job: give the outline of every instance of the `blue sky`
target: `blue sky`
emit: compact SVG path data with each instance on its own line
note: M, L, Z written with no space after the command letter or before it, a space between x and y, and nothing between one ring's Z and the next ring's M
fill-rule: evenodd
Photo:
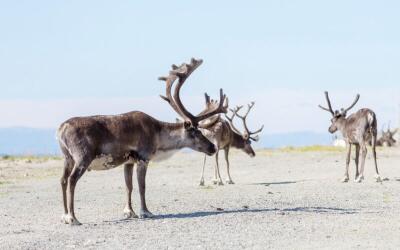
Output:
M189 60L192 56L204 59L204 63L192 76L183 90L185 101L195 109L200 109L202 104L201 94L206 91L215 96L219 88L223 88L234 104L255 100L259 105L255 115L271 131L326 130L328 116L314 108L323 100L322 90L329 89L334 99L339 101L338 105L347 105L358 91L362 97L360 104L374 109L382 120L397 121L399 112L400 54L400 3L395 1L136 1L1 1L0 6L0 105L8 107L0 111L1 116L0 127L11 126L54 127L70 116L122 112L141 109L160 119L172 119L176 115L157 96L165 91L163 84L157 81L157 77L167 73L171 64ZM295 119L299 124L282 126L279 122L287 123ZM295 114L283 120L282 113L290 114L295 109ZM318 122L311 122L315 116ZM161 109L166 113L158 114Z

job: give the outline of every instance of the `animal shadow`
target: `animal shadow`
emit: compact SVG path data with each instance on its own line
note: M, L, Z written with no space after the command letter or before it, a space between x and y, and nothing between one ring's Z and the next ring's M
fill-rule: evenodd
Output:
M154 220L177 219L185 219L198 218L212 216L216 216L226 214L258 213L272 212L286 214L301 212L320 214L331 214L344 215L355 214L360 211L357 209L346 208L326 207L295 207L293 208L286 208L280 209L276 208L254 209L239 209L216 211L203 211L183 213L176 213L157 215L152 218L146 219L144 220ZM137 219L118 219L114 220L103 221L105 223L110 223L114 224L124 223L128 223L132 221L139 220Z

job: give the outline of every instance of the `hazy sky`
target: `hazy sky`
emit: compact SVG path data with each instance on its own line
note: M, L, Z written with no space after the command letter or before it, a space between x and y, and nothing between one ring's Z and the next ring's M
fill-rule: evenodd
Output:
M165 91L163 83L156 78L167 73L171 64L187 61L193 56L204 59L204 64L191 76L183 90L184 101L195 113L201 109L204 91L216 97L221 86L229 96L232 104L239 104L253 100L257 102L251 123L254 127L264 122L267 132L281 132L307 130L326 131L330 116L316 107L319 103L324 104L323 90L330 90L334 106L344 106L351 103L356 93L361 93L360 103L356 108L369 107L376 111L381 124L390 120L394 123L398 120L400 97L400 1L187 1L98 1L28 1L0 1L0 126L54 127L72 115L110 114L136 110L145 111L159 119L173 120L176 114L157 96Z

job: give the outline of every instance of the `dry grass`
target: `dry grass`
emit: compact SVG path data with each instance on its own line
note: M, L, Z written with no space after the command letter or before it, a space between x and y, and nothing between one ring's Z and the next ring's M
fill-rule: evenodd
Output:
M11 155L5 155L0 157L0 160L5 161L9 161L13 162L18 161L23 161L27 163L36 162L45 162L51 160L59 160L63 159L59 156L51 155L36 156L34 155L17 155L19 156Z
M285 153L298 153L319 152L328 152L336 153L345 152L345 148L331 146L313 145L311 146L296 147L290 146L277 149L263 149L257 150L257 154L262 155L272 155L278 153L278 154Z
M51 177L60 174L62 166L62 162L60 157L52 156L4 156L0 158L0 186L3 186L34 179L43 179Z

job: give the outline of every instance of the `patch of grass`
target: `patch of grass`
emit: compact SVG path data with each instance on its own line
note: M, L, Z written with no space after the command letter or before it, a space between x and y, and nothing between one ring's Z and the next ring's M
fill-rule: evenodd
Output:
M207 190L211 190L215 189L215 187L210 185L207 185L202 187L199 189Z
M344 152L345 150L345 148L332 146L312 145L311 146L295 147L286 147L279 149L280 151L285 152Z
M1 160L10 161L25 161L26 163L37 162L43 162L51 160L61 160L62 158L62 157L54 155L50 155L46 156L46 155L41 156L31 155L5 155L0 158Z
M296 153L317 152L345 152L345 148L339 147L330 146L316 145L310 145L312 146L307 146L297 147L289 146L277 149L269 149L257 150L257 154L266 155L271 155L275 153Z
M11 183L10 181L0 181L0 185L12 184Z

